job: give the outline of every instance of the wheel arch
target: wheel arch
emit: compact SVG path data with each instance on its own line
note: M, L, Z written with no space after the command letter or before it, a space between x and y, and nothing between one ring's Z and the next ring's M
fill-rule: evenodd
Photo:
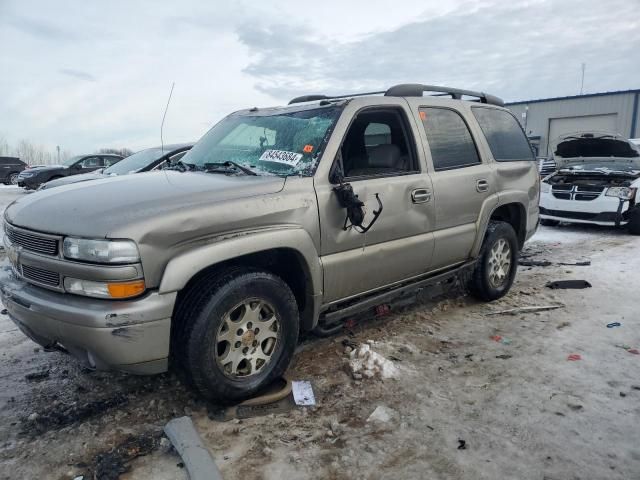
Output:
M485 237L489 223L492 220L505 222L510 224L513 228L516 234L519 249L521 250L527 237L527 216L526 209L523 203L516 201L498 205L484 215L479 230L482 234L478 236L474 245L473 252L474 257L478 255Z
M282 231L269 231L243 235L218 242L211 243L191 250L172 259L165 269L159 288L160 293L178 292L177 305L183 293L216 272L235 267L259 268L279 276L289 285L296 299L300 313L301 329L311 330L317 322L322 292L322 271L318 254L309 235L303 229L286 229Z

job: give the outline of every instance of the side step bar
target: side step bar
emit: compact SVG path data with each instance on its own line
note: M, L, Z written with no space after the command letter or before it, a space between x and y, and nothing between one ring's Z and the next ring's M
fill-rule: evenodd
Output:
M321 314L318 324L314 332L321 335L329 335L342 328L341 320L362 312L368 309L391 301L397 298L416 293L421 290L445 282L458 276L471 269L475 265L476 259L454 268L427 278L403 284L398 286L354 301L336 310Z

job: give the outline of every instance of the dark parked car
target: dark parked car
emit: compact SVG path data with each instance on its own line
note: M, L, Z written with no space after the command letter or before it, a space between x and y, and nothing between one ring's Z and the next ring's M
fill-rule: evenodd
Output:
M181 144L166 145L163 147L156 147L143 150L133 154L114 165L101 171L61 178L56 179L41 185L38 190L42 190L75 183L106 178L112 176L116 176L162 169L175 165L177 161L189 151L194 143Z
M91 172L101 168L109 167L120 161L123 157L119 155L111 154L91 154L72 157L67 160L61 165L54 165L29 169L21 172L18 176L17 181L18 185L30 189L37 189L41 184L51 180L64 177Z
M18 158L16 157L0 156L0 182L8 185L12 184L16 184L19 173L27 168L27 165Z

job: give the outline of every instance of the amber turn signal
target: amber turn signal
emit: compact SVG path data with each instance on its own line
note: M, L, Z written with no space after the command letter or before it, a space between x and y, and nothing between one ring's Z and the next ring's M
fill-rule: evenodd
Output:
M122 283L111 283L107 284L109 293L112 298L123 298L132 297L140 294L144 292L145 288L145 284L144 280L139 280L130 282Z

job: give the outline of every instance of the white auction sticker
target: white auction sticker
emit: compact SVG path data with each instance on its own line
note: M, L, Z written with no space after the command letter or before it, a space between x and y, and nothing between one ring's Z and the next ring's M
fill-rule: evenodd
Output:
M288 151L276 150L269 149L264 151L259 160L264 161L269 161L294 166L301 160L303 156L302 154Z
M294 400L297 405L304 406L315 406L315 399L311 384L309 381L292 381L292 389Z

